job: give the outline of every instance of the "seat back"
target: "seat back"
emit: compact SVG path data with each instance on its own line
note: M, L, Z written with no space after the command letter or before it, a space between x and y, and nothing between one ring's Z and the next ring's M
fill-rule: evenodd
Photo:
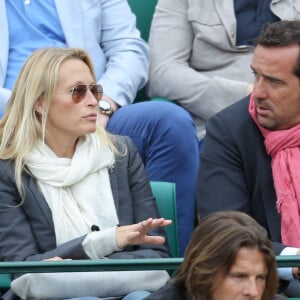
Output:
M128 0L128 2L132 10L136 17L136 24L138 29L140 30L142 38L146 41L148 41L149 33L151 25L151 23L155 8L156 5L158 0Z
M172 257L178 257L179 255L178 236L177 221L176 198L176 187L175 183L170 182L154 181L150 182L153 194L156 199L160 215L166 219L171 219L173 223L169 226L165 227L167 235L168 241L169 246Z
M136 18L136 25L139 30L141 33L142 38L146 41L148 41L149 33L151 25L153 14L158 0L128 0L128 2L130 6L133 13L135 14ZM138 92L136 97L134 101L135 103L138 102L142 101L149 100L149 96L148 98L145 87Z
M0 290L2 289L6 289L10 287L11 277L11 275L9 274L0 274Z

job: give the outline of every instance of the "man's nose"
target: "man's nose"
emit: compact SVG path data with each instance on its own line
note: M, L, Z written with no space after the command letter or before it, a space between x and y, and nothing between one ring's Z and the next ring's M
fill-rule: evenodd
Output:
M256 280L254 279L249 279L245 285L244 288L243 292L245 296L246 295L249 296L254 297L258 296L259 292L259 291Z
M256 99L264 99L268 98L268 93L264 79L261 76L259 79L255 81L253 89L253 94Z

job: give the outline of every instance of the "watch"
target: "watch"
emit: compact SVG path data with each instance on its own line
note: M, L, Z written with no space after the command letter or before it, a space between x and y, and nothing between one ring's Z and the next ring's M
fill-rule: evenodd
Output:
M98 104L99 105L100 113L103 114L108 115L110 117L114 112L113 110L110 102L104 99L101 99Z

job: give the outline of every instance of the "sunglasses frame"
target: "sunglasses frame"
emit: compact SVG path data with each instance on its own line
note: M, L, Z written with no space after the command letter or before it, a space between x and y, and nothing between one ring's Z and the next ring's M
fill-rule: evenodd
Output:
M89 85L83 84L79 84L75 86L68 92L72 95L72 100L76 103L78 103L82 101L82 100L86 95L88 91L89 90L98 102L102 99L103 93L103 89L102 85L98 84L93 84ZM83 88L81 91L75 90L79 88Z

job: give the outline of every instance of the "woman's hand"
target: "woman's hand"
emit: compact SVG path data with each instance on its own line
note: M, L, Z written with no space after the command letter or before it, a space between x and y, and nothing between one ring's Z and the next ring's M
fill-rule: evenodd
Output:
M168 226L173 222L170 220L166 220L163 218L156 219L148 218L148 219L136 224L118 227L116 229L116 239L118 248L123 248L128 245L138 245L147 243L148 244L162 244L165 242L165 238L161 236L150 236L146 234L156 227L163 227Z

